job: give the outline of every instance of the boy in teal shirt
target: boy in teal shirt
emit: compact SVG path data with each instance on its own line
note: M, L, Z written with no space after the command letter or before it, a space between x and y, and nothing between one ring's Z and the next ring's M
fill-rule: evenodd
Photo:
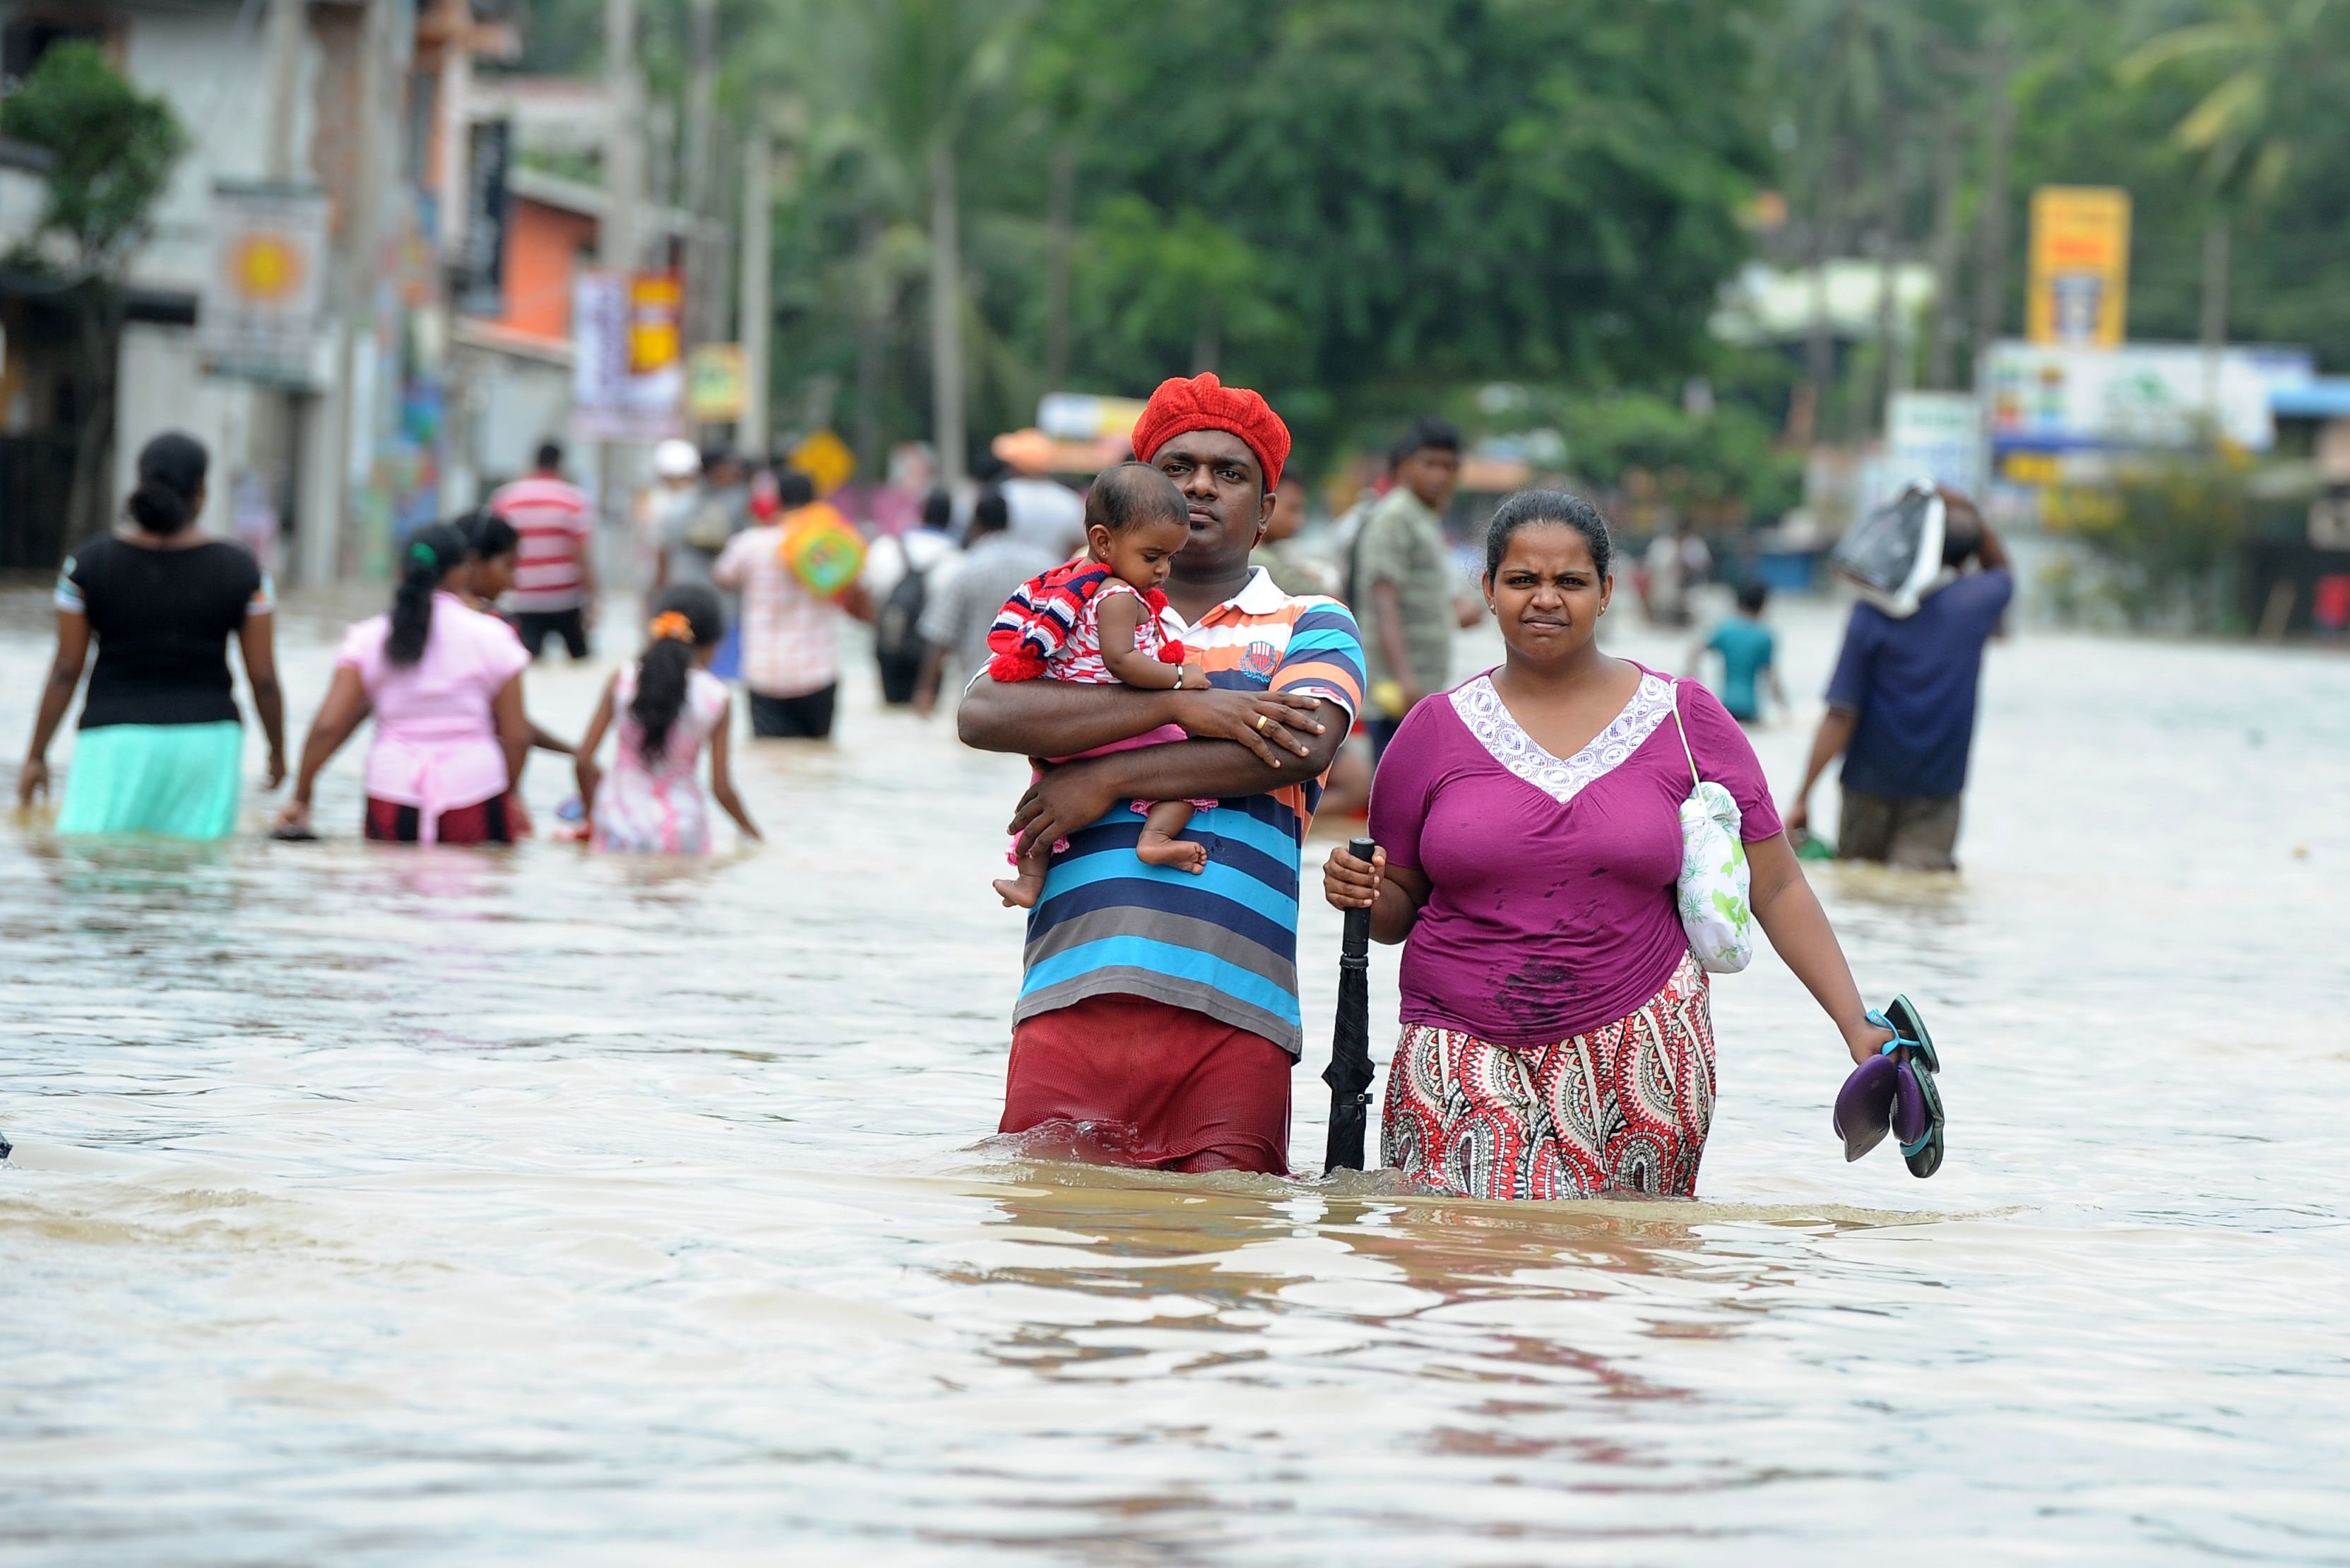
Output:
M1761 618L1769 593L1764 584L1751 581L1742 585L1737 593L1738 614L1717 627L1708 639L1693 649L1690 662L1693 670L1700 668L1707 653L1719 653L1725 671L1719 695L1725 710L1741 723L1754 724L1762 719L1759 682L1767 674L1772 694L1783 711L1791 707L1774 663L1775 638Z

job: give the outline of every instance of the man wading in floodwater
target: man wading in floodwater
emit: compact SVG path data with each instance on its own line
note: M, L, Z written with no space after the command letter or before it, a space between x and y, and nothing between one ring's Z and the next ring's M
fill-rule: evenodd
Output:
M1066 837L1029 920L1023 985L1015 1010L1002 1133L1054 1128L1077 1158L1169 1169L1286 1172L1291 1069L1303 1046L1295 962L1302 840L1328 769L1361 701L1362 654L1353 617L1333 598L1287 596L1248 560L1263 532L1291 438L1262 397L1204 376L1162 382L1132 432L1136 454L1172 478L1187 500L1191 532L1164 587L1188 650L1206 669L1211 690L1182 692L1040 680L1000 684L982 674L964 698L958 732L968 745L1035 757L1072 755L1176 723L1193 739L1052 767L1024 795L1012 826L1026 844ZM1135 799L1215 797L1181 835L1209 848L1202 874L1145 866L1133 852L1142 824Z

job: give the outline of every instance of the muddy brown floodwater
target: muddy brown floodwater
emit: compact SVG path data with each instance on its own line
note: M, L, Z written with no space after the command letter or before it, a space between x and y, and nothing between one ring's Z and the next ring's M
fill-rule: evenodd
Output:
M1696 1202L1503 1206L1400 1196L1383 1182L1159 1178L1049 1165L992 1144L1021 934L986 892L1023 765L971 753L853 682L837 746L749 748L741 771L770 844L683 867L591 859L563 845L418 853L357 843L356 753L328 775L312 846L242 837L213 852L58 846L36 821L0 824L0 1127L17 1147L0 1180L0 1555L22 1563L726 1562L1272 1563L2350 1561L2349 968L2339 901L2350 867L2350 659L2314 652L2027 635L1994 650L1959 879L1813 870L1868 994L1917 996L1943 1046L1951 1153L1933 1181L1913 1180L1887 1148L1847 1168L1828 1129L1843 1052L1776 960L1716 983L1721 1106ZM1310 1051L1296 1081L1295 1158L1318 1152L1338 921L1310 898L1302 933ZM12 776L47 649L37 594L0 603L0 739ZM335 625L293 605L283 635L297 726L324 688ZM1790 687L1819 690L1837 623L1800 606L1782 615ZM598 678L557 664L530 677L536 716L576 732ZM1805 746L1810 705L1757 739L1783 792ZM1375 1054L1393 1041L1394 951L1373 969ZM541 759L527 789L544 820L567 780ZM1620 650L1670 660L1683 640L1635 632Z

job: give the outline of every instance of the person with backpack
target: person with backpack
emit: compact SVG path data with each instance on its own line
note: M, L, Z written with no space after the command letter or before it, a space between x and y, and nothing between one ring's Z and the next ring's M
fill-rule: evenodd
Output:
M910 705L918 692L926 648L919 628L927 605L953 574L957 554L951 530L952 511L951 496L943 489L934 488L927 494L919 524L899 535L885 535L874 542L867 559L863 586L875 607L875 651L884 703L891 705Z
M700 455L701 482L691 501L671 508L653 590L689 584L711 584L716 559L734 537L751 524L749 493L741 460L727 451L713 449Z
M922 663L912 701L915 711L927 718L933 711L949 662L962 678L987 665L992 654L986 639L994 618L1015 588L1062 562L1059 556L1011 531L1008 499L992 487L982 490L975 501L963 553L953 572L927 602L917 629L923 645ZM943 503L944 491L933 493Z
M734 535L712 566L712 578L717 589L741 594L742 678L748 692L754 736L760 738L824 739L832 733L840 666L839 628L844 615L871 620L871 602L853 570L828 592L804 573L821 569L792 548L803 529L827 529L836 516L819 504L807 474L787 470L778 478L780 514Z

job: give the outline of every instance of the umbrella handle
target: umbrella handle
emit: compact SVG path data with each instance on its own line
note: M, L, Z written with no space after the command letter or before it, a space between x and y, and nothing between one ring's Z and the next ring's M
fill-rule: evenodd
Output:
M1346 967L1367 969L1371 909L1346 910L1343 919L1341 964ZM1357 837L1350 840L1347 852L1356 858L1368 862L1378 854L1378 845L1368 837Z

